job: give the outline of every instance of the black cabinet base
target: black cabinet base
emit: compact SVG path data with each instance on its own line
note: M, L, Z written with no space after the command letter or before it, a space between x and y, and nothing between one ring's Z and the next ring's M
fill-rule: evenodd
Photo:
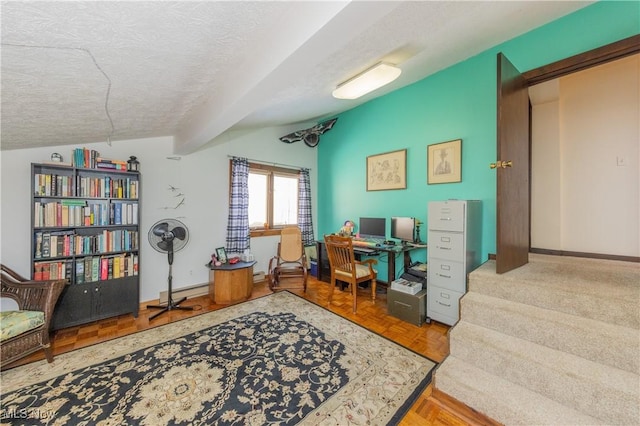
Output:
M54 312L52 329L56 330L84 324L107 318L130 313L137 317L139 312L138 276L129 277L111 280L67 285L59 299Z

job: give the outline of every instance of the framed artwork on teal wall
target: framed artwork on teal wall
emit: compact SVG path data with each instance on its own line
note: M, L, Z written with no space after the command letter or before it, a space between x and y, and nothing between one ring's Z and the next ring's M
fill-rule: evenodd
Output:
M406 149L374 155L367 156L367 191L406 189Z
M427 155L427 184L451 183L461 182L461 155L462 139L455 140L429 145Z

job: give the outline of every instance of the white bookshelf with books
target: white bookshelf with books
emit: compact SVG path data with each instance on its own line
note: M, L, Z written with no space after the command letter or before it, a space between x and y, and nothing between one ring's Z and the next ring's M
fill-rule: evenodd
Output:
M139 203L140 175L138 171L128 171L124 161L103 160L94 152L74 149L72 165L65 164L37 163L32 164L32 263L32 278L36 280L65 279L68 283L54 311L53 328L60 329L118 315L130 313L137 317L139 308L139 262L140 256Z

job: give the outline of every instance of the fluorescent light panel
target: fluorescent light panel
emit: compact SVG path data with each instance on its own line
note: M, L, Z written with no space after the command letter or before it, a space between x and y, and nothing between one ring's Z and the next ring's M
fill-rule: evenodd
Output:
M333 91L333 97L340 99L356 99L393 81L401 74L401 69L392 65L381 62L341 84Z

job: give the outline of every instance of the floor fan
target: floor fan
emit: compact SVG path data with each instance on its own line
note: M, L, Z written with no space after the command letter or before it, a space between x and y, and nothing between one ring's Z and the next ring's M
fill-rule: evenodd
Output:
M189 232L185 225L181 222L175 219L164 219L153 225L149 231L149 242L154 249L162 253L167 253L169 267L168 278L168 299L166 305L147 305L147 308L154 308L161 309L161 311L149 317L149 321L163 313L174 309L189 310L193 310L193 307L184 307L178 306L188 298L182 298L175 302L172 297L172 266L174 257L174 253L185 247L189 239Z

